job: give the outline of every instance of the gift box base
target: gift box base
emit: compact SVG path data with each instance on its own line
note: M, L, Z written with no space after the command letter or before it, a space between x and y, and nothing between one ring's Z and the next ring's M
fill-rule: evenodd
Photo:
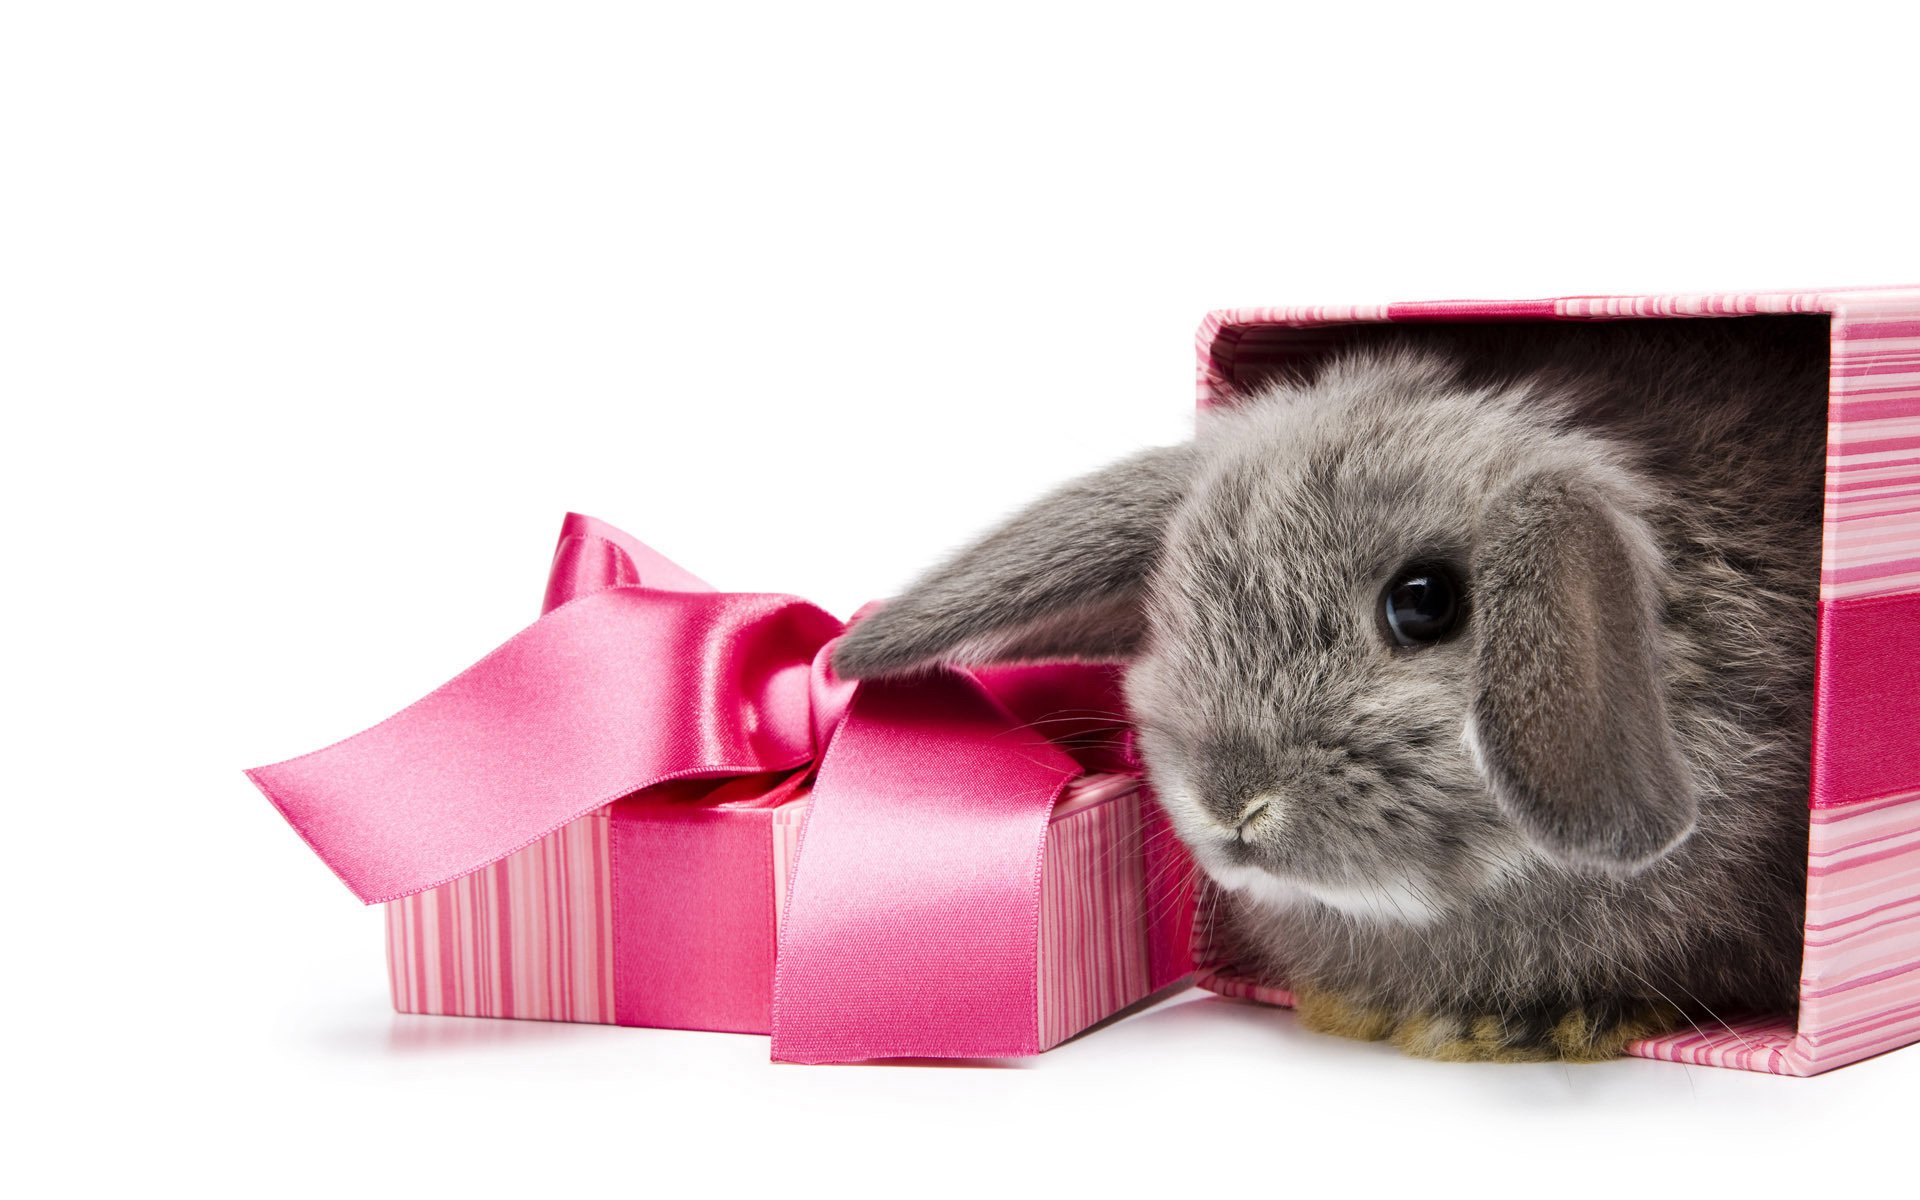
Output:
M674 980L675 999L650 1008L644 997L623 1016L616 1010L612 806L605 807L473 875L387 904L387 945L394 1006L402 1013L512 1018L767 1033L771 1023L773 937L806 811L803 801L766 808L690 811L753 824L766 846L764 877L747 893L697 899L692 931L712 931L711 956L756 957L754 948L739 946L740 907L759 908L765 923L765 960L723 973L735 983L699 978L714 968L697 953L685 956L686 977ZM1091 776L1072 784L1053 813L1044 855L1038 958L1040 1046L1053 1046L1188 974L1186 915L1147 909L1178 902L1168 890L1148 887L1153 876L1180 868L1165 855L1178 849L1150 797L1132 776Z

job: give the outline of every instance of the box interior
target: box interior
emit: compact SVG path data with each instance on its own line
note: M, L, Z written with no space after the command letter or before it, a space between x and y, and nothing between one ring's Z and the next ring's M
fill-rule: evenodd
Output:
M1379 338L1412 335L1429 340L1465 360L1473 377L1494 380L1524 368L1525 362L1514 362L1516 346L1521 358L1558 337L1604 338L1608 329L1654 324L1671 328L1725 329L1728 323L1739 323L1737 334L1786 339L1824 366L1830 362L1831 317L1825 313L1759 315L1591 321L1523 320L1431 320L1298 325L1276 324L1224 325L1207 351L1220 381L1211 403L1229 405L1274 381L1310 383L1327 363L1344 350ZM1762 1051L1791 1042L1795 1034L1795 1013L1755 1012L1725 1014L1728 1029L1714 1035L1747 1043ZM1285 990L1242 975L1231 963L1215 962L1202 969L1201 984L1224 994L1290 1006L1292 998ZM1809 604L1819 599L1819 577L1816 563L1806 577ZM1824 394L1807 398L1826 410L1829 397ZM1204 962L1209 948L1195 947ZM1804 685L1811 691L1815 680L1809 676Z

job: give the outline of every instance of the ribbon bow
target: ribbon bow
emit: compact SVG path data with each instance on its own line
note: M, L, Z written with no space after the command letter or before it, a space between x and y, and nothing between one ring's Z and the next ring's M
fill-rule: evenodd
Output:
M773 1009L773 1057L808 1062L887 1057L998 1057L1038 1052L1036 968L1041 861L1051 809L1064 786L1087 768L1017 716L1111 692L1108 676L1088 667L1051 667L996 673L991 686L956 672L905 682L851 684L833 678L825 652L845 626L820 608L789 596L718 592L621 531L573 513L561 531L542 618L451 681L385 722L325 749L247 774L345 884L369 904L400 898L476 871L615 799L671 780L814 770L813 798L779 936Z

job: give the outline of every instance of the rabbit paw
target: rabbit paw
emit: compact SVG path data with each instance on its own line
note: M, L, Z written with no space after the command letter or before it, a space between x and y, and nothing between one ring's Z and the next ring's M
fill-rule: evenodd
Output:
M1668 1005L1618 1001L1577 1006L1541 1004L1503 1011L1432 1012L1402 1016L1327 993L1308 990L1296 993L1296 1009L1304 1027L1315 1031L1367 1041L1389 1041L1408 1055L1449 1062L1603 1061L1617 1056L1633 1041L1671 1031L1685 1020L1678 1010Z

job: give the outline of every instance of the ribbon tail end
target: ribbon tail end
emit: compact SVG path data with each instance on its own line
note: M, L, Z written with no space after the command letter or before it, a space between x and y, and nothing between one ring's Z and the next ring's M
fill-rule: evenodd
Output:
M252 784L274 807L285 821L335 876L363 905L372 906L398 897L385 897L370 895L337 867L329 856L307 833L302 823L276 793L263 774L272 767L244 769L243 773Z

